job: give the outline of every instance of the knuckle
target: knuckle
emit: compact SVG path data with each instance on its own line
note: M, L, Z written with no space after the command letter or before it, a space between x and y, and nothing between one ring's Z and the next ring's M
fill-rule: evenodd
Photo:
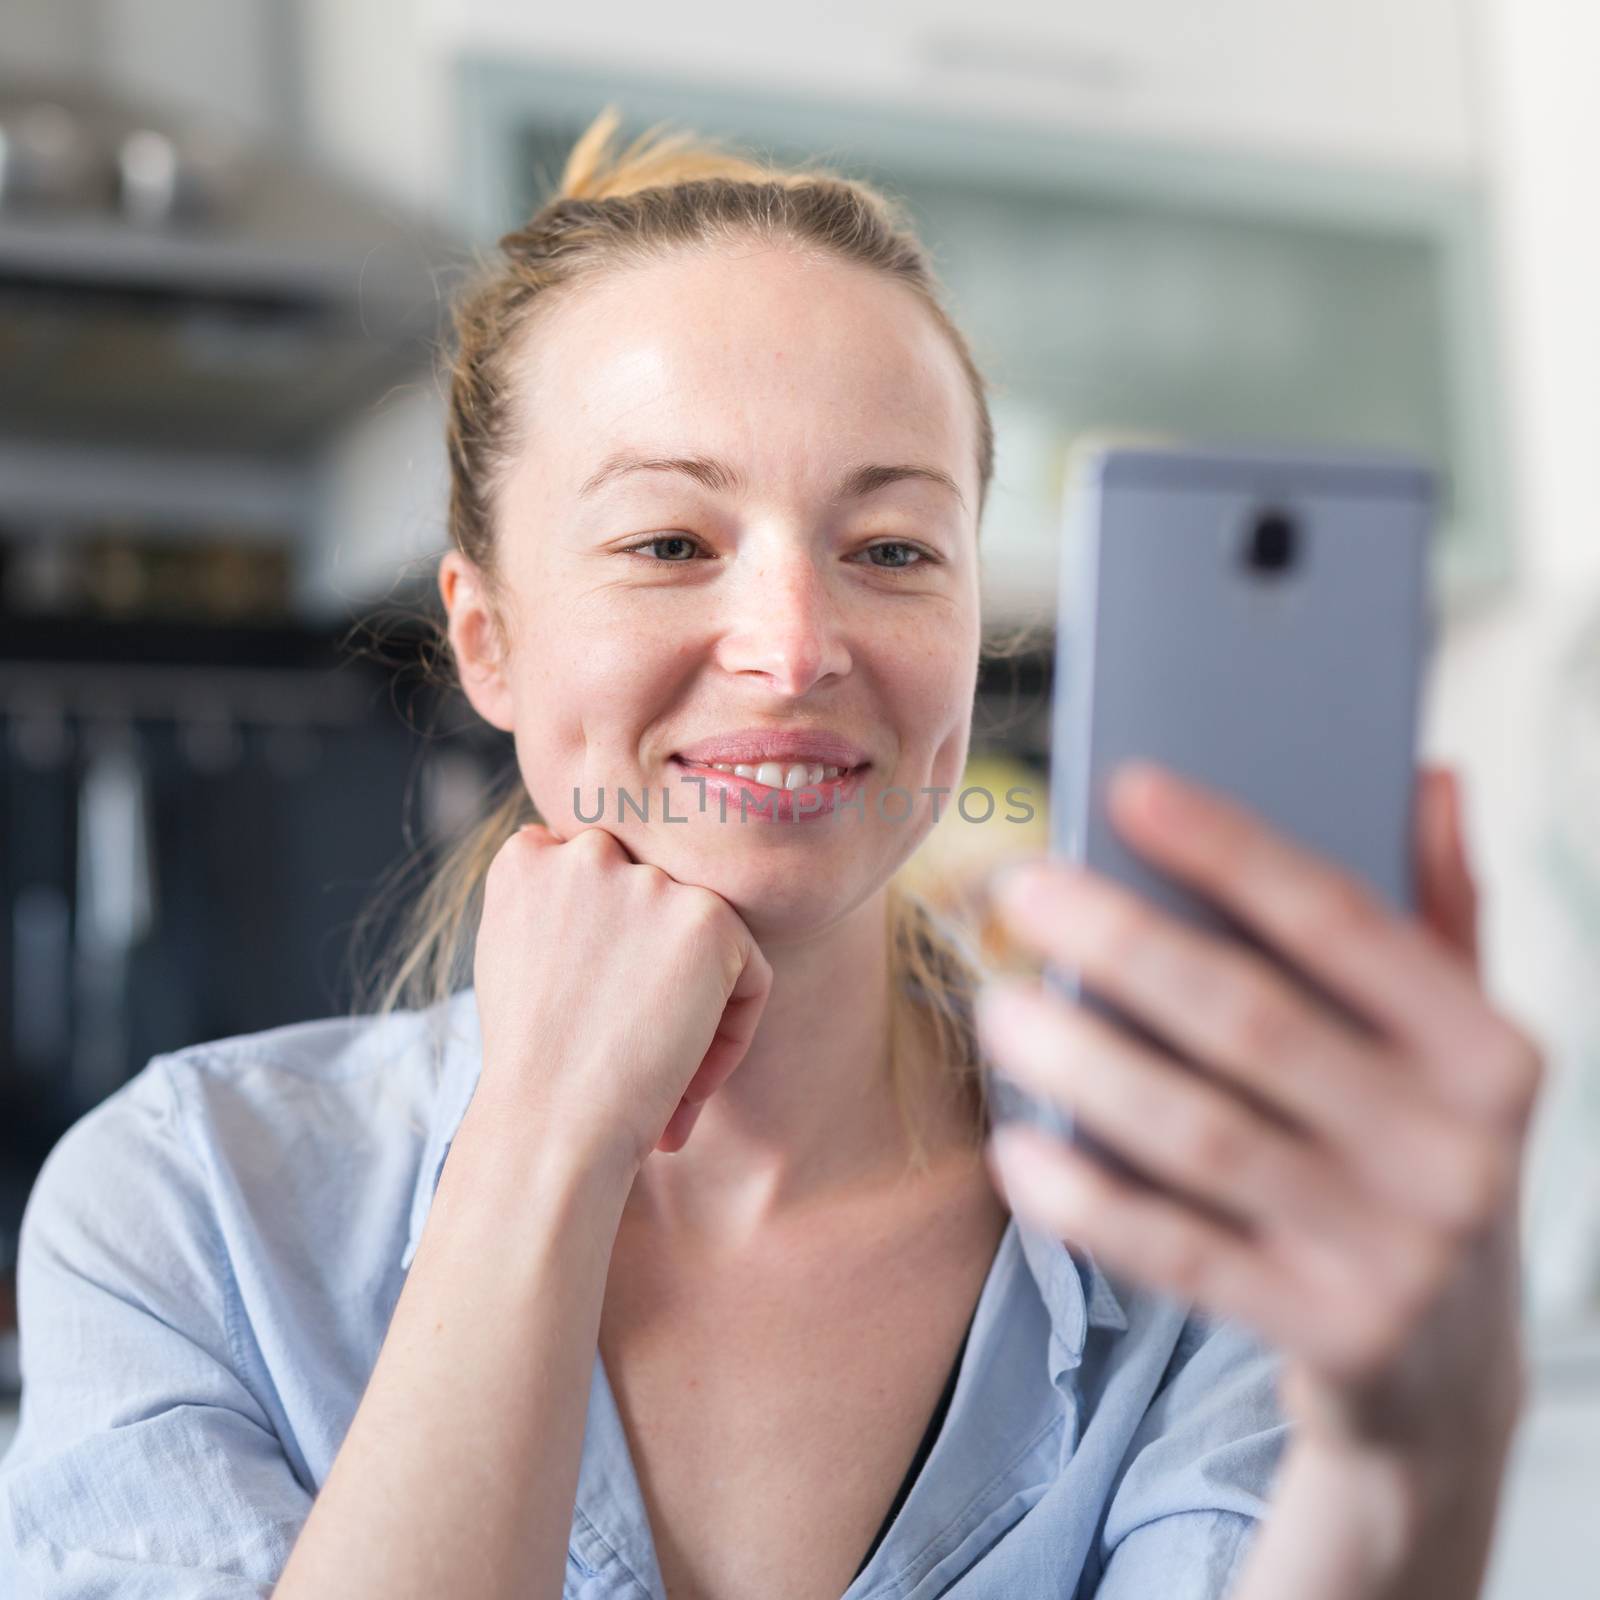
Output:
M1367 1374L1379 1371L1391 1365L1399 1354L1409 1333L1409 1328L1379 1296L1357 1298L1344 1309L1343 1363L1352 1374Z
M623 875L623 887L631 893L631 897L653 912L664 893L669 889L672 881L667 873L655 863L641 862L634 864L635 869Z
M1502 1037L1494 1053L1497 1064L1495 1075L1497 1110L1508 1120L1519 1123L1530 1114L1543 1082L1544 1068L1541 1051L1529 1035L1516 1025L1502 1021Z
M1383 918L1383 913L1372 893L1360 882L1342 872L1322 875L1305 895L1292 916L1293 930L1305 945L1310 946L1362 938L1376 931Z
M1136 964L1147 950L1156 925L1156 916L1133 897L1119 896L1105 907L1101 921L1100 957L1105 969L1111 971Z
M1513 1166L1509 1153L1498 1140L1480 1136L1472 1136L1464 1140L1458 1153L1450 1214L1457 1233L1470 1237L1478 1235L1490 1224L1504 1203L1511 1186Z
M1412 1329L1431 1310L1441 1293L1455 1262L1455 1243L1431 1232L1419 1232L1405 1246L1403 1267L1391 1292L1390 1319L1403 1334Z
M1215 1109L1196 1110L1177 1124L1176 1134L1179 1158L1186 1169L1199 1175L1235 1174L1245 1166L1250 1154L1250 1143L1243 1128L1234 1117Z
M485 877L485 888L498 884L508 876L523 871L522 864L535 847L519 833L513 835L492 855Z
M1279 1062L1294 1053L1299 1029L1293 1011L1262 979L1246 984L1232 1005L1224 1027L1227 1039L1241 1060L1265 1063Z
M698 885L686 885L672 878L663 869L655 868L660 877L648 884L653 896L665 894L664 911L677 939L698 950L715 941L728 946L729 959L740 952L736 939L723 936L730 932L729 907L715 892Z
M717 894L704 886L695 885L686 887L681 903L685 918L692 927L705 930L721 927L728 909L726 902Z

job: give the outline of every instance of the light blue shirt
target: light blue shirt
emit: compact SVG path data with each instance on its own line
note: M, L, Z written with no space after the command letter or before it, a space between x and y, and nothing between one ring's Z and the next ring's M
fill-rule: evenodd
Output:
M18 1432L0 1467L0 1594L11 1600L228 1600L269 1595L357 1409L423 1228L443 1161L476 1081L481 1055L474 993L463 989L447 1006L374 1020L329 1018L163 1053L66 1132L43 1166L24 1215L19 1264L20 1349L24 1384ZM1275 1360L1231 1323L1208 1324L1158 1296L1109 1279L1089 1257L1012 1217L982 1289L946 1422L921 1475L872 1560L846 1591L849 1600L1089 1600L1196 1600L1225 1595L1260 1516L1286 1429L1275 1407ZM596 1351L563 1600L666 1600L645 1510L612 1392Z

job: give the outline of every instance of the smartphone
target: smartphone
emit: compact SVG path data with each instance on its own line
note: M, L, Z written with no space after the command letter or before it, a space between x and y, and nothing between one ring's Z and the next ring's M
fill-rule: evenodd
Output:
M1421 678L1433 630L1426 576L1436 488L1427 466L1410 458L1259 447L1106 445L1081 450L1067 478L1057 615L1050 779L1050 853L1110 876L1179 918L1277 957L1236 920L1126 847L1107 819L1107 780L1126 759L1149 759L1238 800L1278 830L1364 879L1398 910L1414 911L1413 815ZM1028 1120L1127 1169L1061 1112L997 1074L992 1076L994 1116ZM1069 972L1050 968L1045 981L1171 1055L1173 1050Z

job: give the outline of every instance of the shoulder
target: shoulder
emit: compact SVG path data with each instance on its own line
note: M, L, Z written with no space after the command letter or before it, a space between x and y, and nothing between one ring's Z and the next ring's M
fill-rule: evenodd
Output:
M313 1190L327 1201L332 1182L357 1180L373 1167L415 1171L454 1006L392 1013L384 1018L330 1017L219 1039L155 1055L123 1085L78 1119L52 1147L32 1186L24 1218L24 1237L35 1248L82 1246L94 1235L136 1248L141 1241L171 1247L175 1226L221 1228L230 1209L269 1217L275 1209L295 1210L294 1197Z
M186 1133L202 1152L238 1154L261 1165L273 1153L284 1162L335 1139L354 1157L383 1137L410 1129L420 1135L440 1069L450 1007L431 1012L397 1011L382 1018L333 1016L197 1044L155 1058L127 1087L130 1100L141 1098L140 1078L165 1078L164 1092L152 1082L141 1094L154 1098L164 1093Z
M1281 1356L1250 1329L1236 1321L1172 1303L1164 1320L1169 1336L1153 1342L1141 1385L1143 1407L1132 1429L1109 1508L1106 1535L1113 1543L1146 1522L1185 1510L1224 1511L1257 1520L1264 1513L1288 1429L1278 1399Z
M1173 1600L1208 1600L1230 1591L1256 1529L1266 1513L1288 1429L1277 1400L1281 1358L1247 1327L1117 1279L1117 1298L1126 1311L1127 1326L1117 1337L1101 1398L1110 1449L1099 1458L1107 1473L1100 1490L1099 1531L1088 1557L1081 1594L1120 1600L1158 1593Z

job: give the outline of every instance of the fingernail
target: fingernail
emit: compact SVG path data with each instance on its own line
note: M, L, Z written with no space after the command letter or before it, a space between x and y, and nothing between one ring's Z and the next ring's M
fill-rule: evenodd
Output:
M1117 772L1116 781L1122 790L1127 803L1153 821L1165 822L1176 818L1181 802L1174 784L1159 766L1142 760L1125 762Z

